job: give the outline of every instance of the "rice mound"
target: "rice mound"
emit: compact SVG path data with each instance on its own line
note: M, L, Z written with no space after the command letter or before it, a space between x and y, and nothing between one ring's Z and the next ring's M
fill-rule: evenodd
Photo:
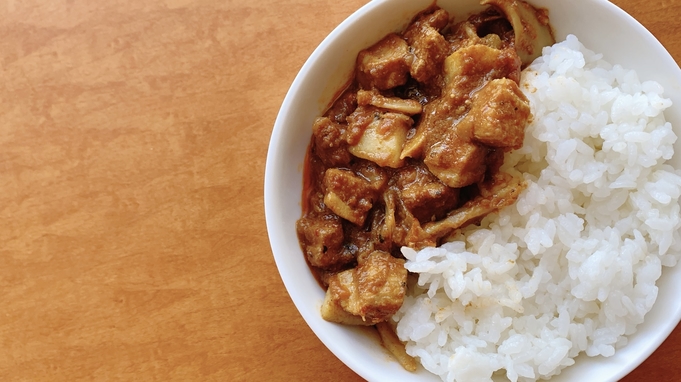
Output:
M672 102L664 98L662 85L652 81L640 82L635 72L603 61L602 56L586 49L572 34L565 41L543 50L543 55L522 73L521 88L530 100L534 120L527 129L523 148L507 155L503 170L524 177L529 185L514 205L486 217L479 226L470 226L458 233L451 243L418 251L403 247L407 270L420 274L399 312L394 316L396 331L410 355L417 357L426 369L447 381L490 381L494 374L515 382L549 378L572 364L578 354L610 356L625 343L657 299L656 282L665 266L675 266L681 253L680 218L681 173L663 163L672 157L676 136L662 113Z

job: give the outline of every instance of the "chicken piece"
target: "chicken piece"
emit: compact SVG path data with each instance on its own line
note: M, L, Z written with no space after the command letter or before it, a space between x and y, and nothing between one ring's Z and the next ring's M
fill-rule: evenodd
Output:
M341 124L342 123L346 123L346 118L357 108L356 88L355 86L351 86L343 92L339 98L335 101L331 107L325 114L325 115L334 122Z
M372 208L368 215L363 226L358 226L348 222L344 226L346 236L345 249L353 254L357 262L362 262L372 253L377 250L389 252L393 250L392 242L389 235L386 231L385 216L384 210L380 208Z
M384 209L373 207L368 213L363 225L359 226L348 222L343 226L346 233L346 239L345 248L352 253L358 261L372 252L377 249L389 251L392 250L391 243L386 237L384 233ZM390 175L384 169L372 162L364 160L358 160L352 167L352 169L356 175L367 181L370 189L375 192L376 197L386 189Z
M515 35L515 39L514 43L517 53L520 57L523 65L527 66L535 59L541 55L543 47L553 45L555 41L550 28L548 15L546 10L542 9L536 9L529 4L523 1L511 0L483 0L480 4L485 5L490 4L495 6L502 10L512 25Z
M354 261L354 256L345 252L343 247L344 233L341 221L339 217L334 215L325 215L321 216L315 217L304 216L296 222L296 229L301 246L310 264L313 266L325 269L336 269L350 262Z
M396 168L402 165L403 161L400 157L408 132L414 122L411 118L401 113L384 112L372 106L360 106L348 119L350 124L346 140L350 144L348 151L356 157L372 161L380 166Z
M486 172L486 160L489 150L485 146L463 139L457 135L456 131L448 131L441 139L431 146L426 148L424 162L432 173L446 185L453 188L461 188L482 181Z
M393 33L388 35L380 41L369 48L362 51L357 55L356 72L356 77L361 86L366 89L375 88L381 90L387 90L404 84L407 82L410 65L408 51L409 48L407 42L397 34Z
M361 90L357 92L357 101L360 106L372 105L379 108L408 115L414 115L422 112L422 106L418 101L411 99L405 99L394 97L385 97L375 90L368 91L366 90Z
M343 309L339 300L333 298L336 296L332 293L329 293L327 288L327 292L321 308L321 315L324 320L346 325L369 326L375 325L370 321L366 321L360 316L352 314ZM353 270L350 269L331 276L331 279L346 278L353 278ZM352 287L351 281L347 284Z
M449 213L445 219L435 222L426 224L424 227L425 232L435 238L441 238L449 234L455 230L471 222L482 218L490 213L497 211L504 207L511 205L516 201L519 195L527 186L526 182L520 178L516 178L504 173L496 173L492 180L481 185L480 190L480 195L469 201L459 208Z
M508 78L519 83L521 61L516 53L511 49L500 50L481 44L476 44L459 49L447 57L444 64L445 82L445 89L443 93L447 98L449 104L457 105L469 98L474 91L481 88L487 81L500 78Z
M337 168L330 168L326 170L323 179L323 186L325 191L324 202L327 207L337 215L359 226L363 225L368 211L371 209L376 193L367 180L358 176L351 171Z
M411 62L410 73L413 78L420 82L426 83L438 75L441 71L443 61L449 53L449 45L445 39L439 31L449 23L449 15L444 9L438 9L431 13L426 13L419 15L416 19L407 29L404 34L406 40L410 47L413 54L413 59Z
M329 277L329 283L322 313L324 319L335 322L350 321L345 315L333 314L335 304L351 315L358 316L364 321L374 323L385 321L398 311L402 305L406 291L407 271L404 267L404 260L395 258L385 251L374 251L355 268L341 272Z
M348 145L344 138L346 127L345 125L334 122L329 117L321 117L316 119L313 125L314 152L325 165L332 167L346 166L351 161L352 157L348 149Z
M398 195L405 207L422 223L424 223L444 217L444 211L448 211L455 207L458 203L459 190L448 187L436 177L424 166L420 164L406 166L402 168L391 178L391 182L399 192Z
M525 128L531 117L529 102L514 81L507 79L497 79L491 81L473 96L471 109L460 125L471 124L473 140L491 147L519 149L523 144Z
M352 168L355 173L369 182L370 188L378 193L384 192L383 191L388 184L389 176L385 169L384 169L373 162L366 160L357 160L357 163Z

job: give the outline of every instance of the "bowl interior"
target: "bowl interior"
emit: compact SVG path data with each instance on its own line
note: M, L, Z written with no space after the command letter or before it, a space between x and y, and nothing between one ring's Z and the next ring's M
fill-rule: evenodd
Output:
M305 152L310 139L313 120L324 112L341 86L350 78L357 52L377 41L389 32L402 30L416 13L430 5L433 0L373 0L343 22L324 40L307 61L294 81L283 103L272 132L265 173L265 209L268 233L275 260L283 281L295 305L309 326L326 346L343 362L364 378L371 381L388 380L440 381L437 377L420 368L415 374L404 371L382 347L375 337L362 328L347 327L323 321L319 312L324 294L309 270L299 246L295 230L295 222L301 214L302 171ZM604 54L606 60L637 71L641 80L656 80L665 86L665 94L675 104L664 113L677 135L681 135L681 70L661 44L642 26L619 8L605 0L583 0L578 3L552 0L531 0L532 5L547 8L557 40L563 40L567 34L575 34L587 48ZM635 368L656 349L675 327L681 317L681 299L676 299L675 290L681 287L681 267L664 270L658 283L659 293L656 304L636 333L629 338L629 344L610 358L580 356L576 363L551 380L557 381L587 380L596 381L617 380ZM460 20L481 8L476 0L439 0L438 5ZM681 169L681 142L677 141L672 166Z

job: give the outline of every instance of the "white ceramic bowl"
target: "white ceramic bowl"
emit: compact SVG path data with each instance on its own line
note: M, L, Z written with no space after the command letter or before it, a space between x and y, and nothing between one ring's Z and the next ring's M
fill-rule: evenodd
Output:
M296 77L284 101L275 123L268 151L265 176L265 209L268 233L275 260L283 281L295 305L307 323L324 344L342 361L361 376L370 381L440 381L422 368L415 373L407 372L393 360L375 339L359 329L326 322L319 316L324 293L311 274L297 240L295 222L301 215L302 170L305 152L310 139L313 120L323 113L337 91L349 78L358 52L393 31L401 31L416 13L431 4L433 0L373 0L345 20L315 50ZM532 5L547 8L557 40L563 40L567 34L575 34L588 48L604 54L606 60L637 70L641 80L656 80L665 86L665 93L675 104L665 112L677 135L681 136L681 70L660 43L639 22L606 0L559 1L555 0L531 0ZM580 356L575 365L565 370L552 381L614 381L626 375L647 358L665 339L681 319L681 300L677 296L677 290L681 290L681 266L665 270L658 283L659 295L656 304L636 333L630 337L628 345L609 358ZM438 5L460 18L480 9L476 0L439 0ZM680 168L681 154L677 154L673 160L673 166ZM677 141L676 152L681 153L681 142Z

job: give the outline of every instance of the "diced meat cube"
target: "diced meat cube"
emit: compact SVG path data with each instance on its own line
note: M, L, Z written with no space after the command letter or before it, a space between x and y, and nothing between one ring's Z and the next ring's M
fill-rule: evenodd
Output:
M523 144L525 128L531 117L529 102L514 81L507 79L497 79L490 82L472 97L472 106L466 118L471 120L473 127L473 139L486 145L494 147L519 149Z
M324 202L329 209L339 216L359 226L363 225L368 212L372 207L375 196L375 192L368 181L356 175L352 171L335 168L331 168L326 170L323 180L323 184L325 191Z
M365 161L360 161L352 168L356 173L368 181L371 188L377 192L382 192L388 184L389 176L386 170L372 162L364 160Z
M296 224L296 229L303 251L311 265L325 269L335 269L354 260L353 256L343 251L344 234L341 220L338 216L332 215L326 215L317 217L304 217L298 220Z
M384 112L377 108L372 106L359 106L352 114L347 117L347 130L345 136L346 142L351 146L357 144L364 132L371 123L381 118Z
M440 8L432 13L420 15L415 22L411 24L405 32L404 36L411 49L413 56L410 68L410 73L413 78L420 82L426 83L441 71L442 64L449 53L449 45L439 30L445 27L449 21L448 13Z
M344 138L345 129L345 125L334 122L328 117L322 117L316 119L313 126L314 148L315 154L320 158L325 165L334 167L347 165L351 161L352 157L348 149L348 145Z
M357 79L363 88L368 89L374 88L382 90L390 89L404 84L407 82L409 70L408 53L408 46L405 40L398 35L393 33L388 35L380 41L369 48L360 52L357 58Z
M383 251L374 251L367 259L356 268L357 288L360 296L359 315L374 322L384 321L391 317L402 305L406 291L407 271L404 267L404 260L398 259Z
M428 222L434 219L438 219L444 216L444 212L452 209L457 205L459 192L458 189L454 189L447 186L436 177L424 166L420 164L406 166L400 169L393 178L399 192L399 197L402 201L407 209L422 223Z
M370 321L366 321L360 316L349 313L340 305L340 300L334 299L335 295L327 290L321 309L321 315L324 320L347 325L352 325L367 326L374 325L374 323ZM352 277L353 270L349 269L331 277L333 278L343 278L344 276L348 276Z
M344 271L330 277L325 305L337 304L344 310L352 315L361 317L365 321L372 323L382 322L388 319L399 310L403 303L406 290L407 271L404 267L404 260L395 258L386 252L380 251L374 251L361 263L355 269ZM345 316L336 314L324 319L336 317L346 320Z
M451 103L457 104L468 98L474 90L482 87L486 81L501 78L508 78L519 83L521 62L516 53L511 49L500 50L480 44L460 48L445 59L444 63L445 85L443 93Z
M329 117L333 122L340 123L346 123L346 118L354 111L357 106L356 90L354 86L351 86L343 92L339 98L334 102L330 109L326 112L325 116Z
M482 145L472 142L467 142L458 138L454 132L445 137L440 141L426 149L424 162L432 173L445 184L453 188L461 188L483 180L486 170L486 157L488 153L488 149Z
M380 166L396 168L402 165L403 161L400 157L408 132L414 121L409 117L400 113L383 112L373 107L359 107L348 119L350 124L348 137L353 136L359 137L358 141L350 143L349 152L357 157L372 161Z

